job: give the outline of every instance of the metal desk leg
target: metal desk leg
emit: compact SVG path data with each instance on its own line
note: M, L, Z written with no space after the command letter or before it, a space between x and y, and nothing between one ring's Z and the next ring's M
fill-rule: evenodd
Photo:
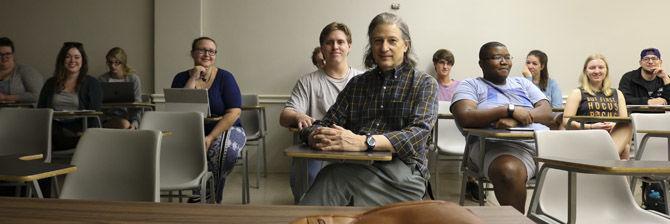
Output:
M43 195L40 188L39 184L37 180L33 180L33 182L32 180L33 186L38 198L43 198Z
M568 224L574 224L576 220L576 203L577 205L576 198L576 181L577 183L576 177L576 173L571 171L568 171Z

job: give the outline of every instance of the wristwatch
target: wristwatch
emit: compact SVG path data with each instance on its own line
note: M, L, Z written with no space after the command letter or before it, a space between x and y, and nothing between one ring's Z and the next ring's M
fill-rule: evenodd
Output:
M509 119L510 118L514 117L513 116L513 113L515 109L515 105L513 104L508 104L507 111Z
M366 138L365 143L367 147L367 150L365 151L369 152L373 151L374 147L375 147L376 143L375 139L373 138L371 133L366 133Z

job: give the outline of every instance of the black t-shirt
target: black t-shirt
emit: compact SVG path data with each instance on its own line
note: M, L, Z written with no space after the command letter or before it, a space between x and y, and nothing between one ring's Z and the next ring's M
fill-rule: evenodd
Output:
M663 82L659 82L658 78L648 81L643 79L643 82L641 83L643 86L647 91L649 99L662 97L663 91Z

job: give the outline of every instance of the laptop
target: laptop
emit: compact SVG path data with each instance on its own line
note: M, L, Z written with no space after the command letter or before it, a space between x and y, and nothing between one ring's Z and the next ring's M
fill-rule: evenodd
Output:
M100 82L101 86L103 95L103 103L129 103L135 101L134 95L133 82Z
M210 111L208 93L206 89L197 89L175 88L164 89L165 105L165 111L192 112L197 112L201 113L205 117L210 117Z

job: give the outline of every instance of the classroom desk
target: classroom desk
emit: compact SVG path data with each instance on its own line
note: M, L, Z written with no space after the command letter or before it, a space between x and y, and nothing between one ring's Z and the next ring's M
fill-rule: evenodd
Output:
M627 109L629 114L632 113L661 113L665 112L670 111L670 105L627 105Z
M102 109L119 108L133 108L142 109L142 111L148 110L151 111L155 111L155 107L156 105L152 103L138 102L127 102L125 103L103 103L102 105Z
M297 186L301 189L301 192L306 192L310 185L309 180L308 163L307 159L331 160L342 161L368 161L372 162L377 161L392 161L392 153L388 151L360 152L330 151L315 150L304 144L297 144L285 149L284 151L287 156L291 157L295 160L297 168L301 173L296 175L303 176L302 181L298 181Z
M479 144L481 151L485 151L485 147L487 139L498 139L521 140L531 140L535 138L534 131L512 131L500 129L490 129L466 128L462 130L468 135L466 136L475 136L480 139ZM461 192L465 192L466 184L468 180L468 175L478 176L478 173L470 169L467 162L461 162L461 171L463 172L462 179L461 188ZM466 147L463 157L464 161L468 161L467 158L469 158L470 148ZM465 194L461 193L459 199L460 206L463 205L465 200L464 196ZM485 153L481 153L479 158L480 164L483 164L484 158ZM484 201L480 199L479 203L480 207L484 205ZM484 198L481 194L479 198Z
M85 110L81 110L79 111L54 111L53 116L54 119L60 118L64 119L73 118L83 118L83 126L84 130L89 127L88 126L88 119L86 118L95 118L98 124L98 127L102 127L102 124L100 116L104 115L102 114L104 113L97 111Z
M0 101L0 108L5 107L25 108L34 108L34 103L21 102L11 101Z
M13 223L220 223L235 224L248 223L255 224L268 223L285 224L303 217L317 215L353 215L362 213L372 208L360 207L335 207L275 205L228 205L206 204L131 202L94 201L82 200L46 199L16 198L0 197L0 216L4 222ZM466 207L486 223L499 224L534 223L510 206L493 206L491 207Z
M579 122L580 122L580 129L584 129L585 123L588 122L605 122L626 123L630 123L632 118L628 117L614 117L592 116L564 116L564 118L568 118L568 123L567 121L566 129L570 129L571 125L570 125L572 121Z
M568 223L575 223L576 215L576 199L577 179L576 173L614 175L637 176L645 176L649 177L658 176L670 176L670 161L645 161L629 160L625 161L619 160L594 160L572 159L557 157L539 157L535 160L544 164L540 170L537 178L538 187L533 195L530 206L528 216L535 219L537 209L541 192L541 188L548 169L556 169L568 171Z
M5 155L0 157L0 181L21 182L32 182L34 188L38 197L43 199L43 196L37 180L56 176L69 173L76 171L76 167L68 164L61 164L45 163L40 160L43 157L40 155Z

